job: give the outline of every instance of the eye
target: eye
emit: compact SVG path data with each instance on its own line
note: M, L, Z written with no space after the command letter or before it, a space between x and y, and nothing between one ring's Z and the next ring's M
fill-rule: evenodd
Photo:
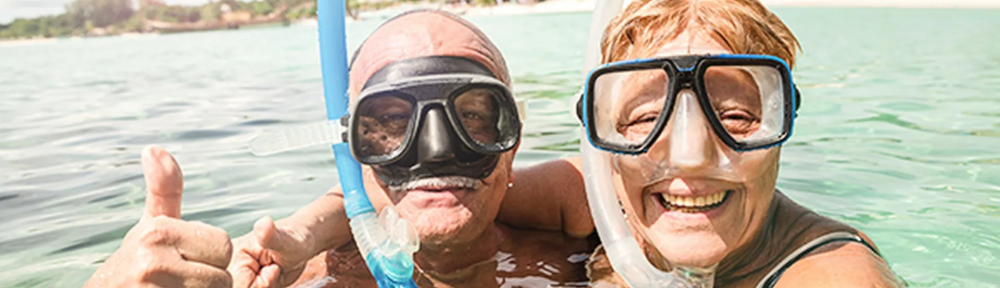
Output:
M658 113L644 113L627 123L619 125L618 130L625 138L634 141L639 141L649 135L655 125L658 118Z
M462 114L462 115L464 119L475 120L482 120L485 118L480 115L481 114L470 112L466 112Z
M725 129L733 136L739 136L752 133L756 131L760 122L759 118L752 114L742 110L734 110L736 109L720 112L719 119L722 123Z
M633 126L633 125L650 124L656 121L658 114L648 113L643 115L642 115L637 119L632 121L628 124L626 125Z

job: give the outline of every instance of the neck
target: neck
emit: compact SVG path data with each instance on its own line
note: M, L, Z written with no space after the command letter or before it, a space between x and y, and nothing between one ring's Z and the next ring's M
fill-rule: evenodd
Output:
M495 277L496 265L495 256L498 251L499 245L506 236L500 228L493 224L471 241L463 243L444 243L440 244L422 243L420 249L414 256L415 262L423 280L445 285L435 285L435 287L450 286L465 286L470 283L495 284Z

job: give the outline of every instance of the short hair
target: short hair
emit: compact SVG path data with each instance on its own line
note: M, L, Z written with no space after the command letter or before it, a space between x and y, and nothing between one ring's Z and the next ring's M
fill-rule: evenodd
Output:
M793 34L778 17L756 0L636 0L610 22L606 28L601 46L602 52L602 63L638 58L650 57L659 47L661 42L673 40L685 31L706 32L735 54L758 54L771 55L785 60L790 68L794 66L796 54L802 48Z

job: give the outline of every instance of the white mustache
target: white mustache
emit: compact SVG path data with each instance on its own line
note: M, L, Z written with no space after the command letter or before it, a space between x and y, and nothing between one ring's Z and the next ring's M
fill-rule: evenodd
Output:
M425 178L409 181L408 181L400 185L391 185L388 187L391 192L397 193L429 187L438 188L452 188L463 189L478 190L481 185L479 179L462 176L444 176L440 177Z

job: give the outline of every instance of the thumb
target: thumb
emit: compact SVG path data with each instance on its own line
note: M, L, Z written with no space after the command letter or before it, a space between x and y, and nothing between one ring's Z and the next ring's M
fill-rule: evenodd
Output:
M284 262L295 259L290 259L288 254L292 254L298 249L304 249L301 245L302 240L285 230L278 228L270 217L263 217L254 224L253 232L258 241L263 248L274 252L273 257L278 259L272 259L272 261L282 264L290 264Z
M148 146L143 149L142 156L142 165L147 191L145 203L145 217L166 216L172 218L180 218L182 192L183 190L183 176L179 166L171 154L162 148L157 146Z

